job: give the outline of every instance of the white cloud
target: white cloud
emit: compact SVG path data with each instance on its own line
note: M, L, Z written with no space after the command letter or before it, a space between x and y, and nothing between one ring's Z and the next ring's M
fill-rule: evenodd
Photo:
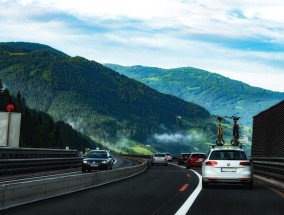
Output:
M164 68L191 66L217 73L248 83L252 85L274 90L284 91L284 86L280 80L284 80L283 75L284 64L282 63L284 46L283 32L284 12L284 3L277 0L266 1L262 0L195 0L190 1L182 0L63 0L0 0L0 41L25 41L43 43L54 47L72 56L79 55L103 63L116 63L124 65L133 65L138 64L148 66L156 66Z
M191 142L200 138L199 136L195 136L191 134L186 134L184 135L179 133L171 134L166 133L162 134L155 134L153 135L153 139L157 142L165 144L174 143L178 143L182 144Z

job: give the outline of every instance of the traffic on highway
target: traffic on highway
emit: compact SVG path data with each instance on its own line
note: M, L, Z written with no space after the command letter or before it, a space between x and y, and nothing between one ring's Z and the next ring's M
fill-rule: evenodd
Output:
M50 214L51 208L53 214L66 214L70 215L83 214L119 214L123 215L132 214L206 214L218 214L222 213L229 214L283 214L284 210L284 190L266 184L258 180L254 180L253 189L242 186L242 183L210 183L207 189L202 188L202 167L191 167L191 169L186 169L186 164L178 164L178 160L174 159L166 165L162 162L151 166L151 157L147 158L148 166L147 170L137 175L125 179L76 192L27 204L21 206L8 208L1 211L1 215L25 215L42 214L40 215ZM108 170L107 172L115 171L115 169L126 168L129 166L137 165L137 161L133 161L129 158L114 156L115 162L113 166L113 170ZM96 174L96 172L84 173L78 170L77 175L89 175Z

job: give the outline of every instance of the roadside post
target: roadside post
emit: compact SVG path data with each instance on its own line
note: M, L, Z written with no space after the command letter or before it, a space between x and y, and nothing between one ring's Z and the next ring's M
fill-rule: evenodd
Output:
M0 112L0 146L17 147L19 147L20 127L21 121L21 113L12 112L14 111L14 105L9 103L6 107L7 112Z

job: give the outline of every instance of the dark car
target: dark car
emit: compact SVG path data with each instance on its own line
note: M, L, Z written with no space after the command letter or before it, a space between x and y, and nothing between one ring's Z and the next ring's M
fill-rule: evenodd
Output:
M192 167L201 167L203 162L206 158L206 157L205 153L195 152L193 152L188 158L187 162L186 163L186 168L188 169Z
M185 164L187 160L191 153L181 153L178 158L178 163L179 165L184 164Z
M92 169L103 170L111 170L113 166L114 160L110 154L109 151L105 150L91 150L83 160L82 163L82 172L86 172L86 171L90 172Z

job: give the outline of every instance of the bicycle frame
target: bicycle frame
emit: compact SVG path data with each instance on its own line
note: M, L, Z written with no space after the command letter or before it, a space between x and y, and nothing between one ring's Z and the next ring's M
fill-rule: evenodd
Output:
M225 142L223 138L222 122L223 117L219 116L213 116L216 117L218 121L218 125L217 136L216 145L221 146L222 146L226 143Z
M237 116L226 117L228 116L225 117L228 118L233 119L234 123L233 128L233 139L231 141L231 145L235 146L239 146L240 142L239 143L239 138L240 134L238 120L241 118Z

